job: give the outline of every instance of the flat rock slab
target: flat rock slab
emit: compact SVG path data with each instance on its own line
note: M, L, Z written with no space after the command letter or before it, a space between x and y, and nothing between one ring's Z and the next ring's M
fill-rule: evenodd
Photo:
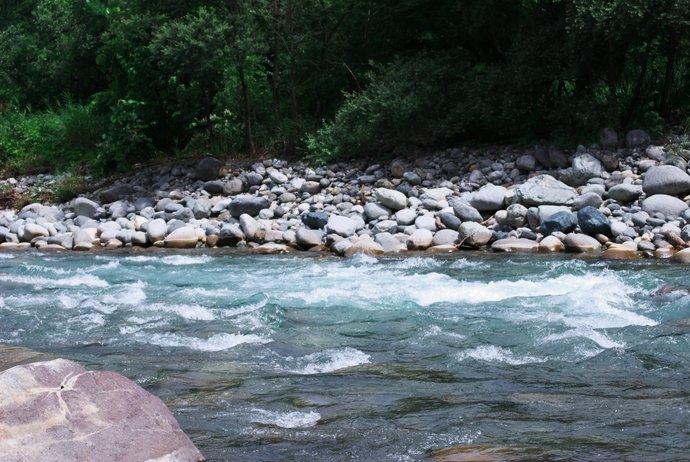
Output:
M539 250L539 243L532 240L521 238L509 238L507 239L501 239L494 242L491 247L492 251L503 252L535 252Z
M91 461L132 462L144 461L199 462L206 460L183 432L163 402L128 379L114 372L92 372L71 361L56 358L56 360L17 366L0 373L0 460L7 462Z

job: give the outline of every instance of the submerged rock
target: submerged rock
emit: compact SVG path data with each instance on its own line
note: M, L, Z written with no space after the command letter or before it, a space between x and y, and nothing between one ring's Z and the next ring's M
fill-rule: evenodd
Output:
M58 359L50 361L17 366L0 373L0 461L19 461L106 460L116 462L159 461L200 462L206 460L181 429L173 416L162 401L128 379L114 372L91 372L71 361Z

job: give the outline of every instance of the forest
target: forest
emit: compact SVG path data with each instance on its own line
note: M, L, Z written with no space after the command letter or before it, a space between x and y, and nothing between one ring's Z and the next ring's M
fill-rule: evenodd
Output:
M86 171L100 176L129 169L136 162L202 153L223 156L285 155L322 163L360 156L383 156L400 150L449 146L459 143L507 143L522 144L595 141L603 126L622 131L640 127L655 135L690 130L690 0L96 0L0 0L0 168L4 173Z

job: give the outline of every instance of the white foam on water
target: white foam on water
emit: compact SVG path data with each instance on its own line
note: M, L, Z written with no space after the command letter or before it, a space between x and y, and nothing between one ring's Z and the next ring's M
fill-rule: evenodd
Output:
M198 305L166 304L158 303L147 305L141 305L138 309L145 311L157 311L171 313L175 314L183 318L191 320L211 321L217 319L217 317L212 311L205 307Z
M374 265L379 263L379 260L376 258L368 255L362 254L357 254L350 259L350 263L366 265Z
M422 338L425 338L435 336L444 336L453 338L458 339L463 339L467 338L464 335L456 333L443 330L440 326L436 325L432 325L424 328L425 330L422 335Z
M79 301L76 299L75 294L59 294L56 299L61 303L64 308L69 309L73 309L79 305Z
M268 425L274 425L283 428L306 428L315 426L321 418L320 414L314 411L306 412L282 412L270 411L259 409L252 409L252 422Z
M87 286L100 288L109 287L109 284L104 280L92 275L79 275L66 278L47 278L32 276L23 276L4 273L0 273L0 281L31 285L37 288L53 288L70 287Z
M193 350L213 352L225 350L229 349L241 344L252 343L261 344L270 342L271 340L257 335L251 334L246 335L222 333L213 335L207 339L192 337L169 333L155 334L141 338L148 343L165 347L185 347Z
M170 256L165 256L160 259L163 264L175 266L195 265L207 263L213 260L214 258L210 256L206 255L191 256L185 255L172 255Z
M105 320L104 316L98 313L89 313L72 318L71 321L86 325L89 328L99 327L105 325Z
M267 304L267 300L265 299L255 303L246 304L236 308L228 309L224 309L220 311L222 318L229 318L247 314L256 312L264 308Z
M564 332L550 335L545 337L544 341L549 342L572 338L585 338L590 340L600 347L605 349L616 348L624 348L626 343L620 342L616 342L603 333L590 328L581 327L574 329L568 330Z
M462 258L455 260L449 266L449 268L454 269L460 269L475 268L484 266L484 263L477 261L472 261Z
M199 297L212 298L222 298L237 294L238 291L226 288L214 289L208 289L200 287L195 287L193 288L186 288L178 292L178 294L187 299L194 299Z
M389 268L402 270L415 269L427 269L440 267L442 264L442 262L436 259L428 257L410 257L399 260L388 265Z
M338 349L330 349L314 353L298 358L288 358L288 360L293 360L296 366L288 371L290 372L302 375L319 374L333 372L363 364L370 364L370 355L356 349L349 347Z
M91 272L99 270L105 270L118 268L120 266L120 262L117 260L109 260L106 264L102 265L98 265L90 266L83 271L87 272Z
M456 359L460 361L468 359L473 359L486 362L500 362L512 365L519 365L545 362L546 359L530 356L516 356L511 350L493 345L482 345L475 348L463 351L455 354Z
M118 290L114 293L109 293L102 296L101 301L102 303L110 305L138 305L144 302L146 298L146 293L144 289L147 284L141 281L134 282L136 283L125 284Z
M3 259L14 259L15 257L13 254L5 253L0 252L0 260Z

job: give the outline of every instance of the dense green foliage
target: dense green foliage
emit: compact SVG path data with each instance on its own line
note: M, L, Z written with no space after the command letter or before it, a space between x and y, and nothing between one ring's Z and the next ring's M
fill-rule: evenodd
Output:
M383 151L406 145L435 145L460 141L524 141L587 138L606 125L621 130L639 127L654 131L690 127L690 0L211 0L0 0L0 160L6 168L63 170L87 167L104 173L158 155L208 151L219 155L281 151L305 152L317 161Z

